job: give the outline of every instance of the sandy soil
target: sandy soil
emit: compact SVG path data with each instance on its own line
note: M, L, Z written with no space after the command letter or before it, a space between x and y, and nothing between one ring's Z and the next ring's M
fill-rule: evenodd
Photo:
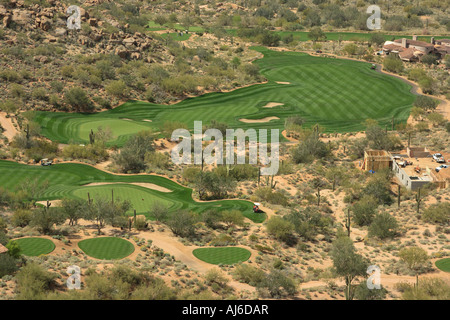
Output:
M150 189L162 192L171 192L173 191L155 184L149 183L120 183L122 182L116 183L102 182L100 183L91 183L83 186L86 186L84 187L91 186L109 185L120 184L130 184L139 186Z
M271 102L262 107L265 108L271 108L284 105L283 103Z
M290 82L277 81L276 83L281 84L290 84Z
M239 121L246 123L263 123L268 122L272 120L279 119L278 117L273 116L271 117L267 117L260 119L239 119Z
M0 112L0 123L4 130L3 134L10 142L13 138L19 131L13 124L11 118L7 118L6 115L7 115L6 112Z

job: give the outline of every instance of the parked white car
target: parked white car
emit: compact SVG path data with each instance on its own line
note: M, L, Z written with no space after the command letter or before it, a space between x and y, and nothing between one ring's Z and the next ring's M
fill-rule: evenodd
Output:
M448 168L448 165L444 165L446 164L442 165L441 165L435 168L435 171L438 172L442 169L447 168Z
M432 156L435 161L439 163L445 163L444 156L443 158L442 154L438 153L434 153L436 154L432 154L434 155Z

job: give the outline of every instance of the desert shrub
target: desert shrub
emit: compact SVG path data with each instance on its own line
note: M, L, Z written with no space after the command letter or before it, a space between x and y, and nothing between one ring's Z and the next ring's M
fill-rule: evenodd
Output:
M359 226L366 226L371 224L376 213L378 204L376 200L373 196L369 195L365 195L358 201L352 206L352 213L353 221Z
M254 267L248 264L240 264L235 267L235 269L233 273L233 278L237 280L248 284L254 286L256 286L263 282L263 281L265 277L266 276L264 271L256 267Z
M268 187L261 187L255 190L255 196L256 198L261 199L268 202L272 204L276 204L284 206L288 206L288 198L282 193L278 191L274 191L272 188Z
M369 227L369 237L376 237L382 239L392 238L396 236L398 231L398 223L396 219L388 213L384 212L376 215L373 220L373 221Z
M30 263L21 268L21 270L16 274L17 284L17 289L18 293L16 297L19 300L42 300L45 296L51 289L55 287L55 280L57 275L48 271L43 267L35 263Z
M24 227L30 224L32 216L32 212L30 210L24 209L18 209L12 214L11 219L11 224L16 227Z
M293 295L297 292L297 286L294 280L290 277L284 272L279 270L273 269L266 276L262 282L257 285L258 291L262 297L273 298L281 298Z
M389 55L383 61L383 68L390 72L399 73L403 71L404 67L402 62L399 58Z
M18 270L17 262L15 258L8 254L1 254L0 257L0 278L4 277L5 275L9 275L14 273L14 272Z
M225 246L236 245L236 240L234 239L230 236L226 234L220 234L213 239L211 240L210 245L213 246Z
M439 224L446 225L450 224L450 203L448 202L441 202L439 203L430 205L429 207L425 209L422 215L422 219L426 222L434 223Z
M286 242L291 242L292 240L292 234L294 230L294 225L290 222L280 217L274 216L269 219L266 225L266 229L269 234L273 236L277 239Z

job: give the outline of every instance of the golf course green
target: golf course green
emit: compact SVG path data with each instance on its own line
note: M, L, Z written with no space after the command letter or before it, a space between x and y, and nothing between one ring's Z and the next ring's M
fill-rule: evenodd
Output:
M132 208L129 213L131 215L134 209L140 214L146 215L148 219L153 219L150 212L152 203L158 201L168 206L171 213L184 209L200 214L208 209L215 208L219 210L238 210L246 217L254 222L259 223L265 220L266 214L254 213L252 209L253 203L245 200L223 200L203 202L198 202L192 199L192 189L180 185L164 177L153 175L113 175L87 165L73 163L57 164L51 166L27 165L4 160L0 160L0 186L7 190L17 190L28 181L37 181L38 189L45 184L49 186L39 191L33 200L54 200L66 198L75 198L88 199L88 191L93 201L99 197L111 199L112 190L114 190L114 198L131 201ZM149 183L166 189L171 192L164 192L136 185L132 183ZM91 186L85 186L94 183L110 183L105 185Z
M117 260L122 259L128 256L134 252L134 245L130 242L124 239L113 237L100 237L98 238L86 239L79 242L78 245L81 250L87 255L94 258L98 259L107 260Z
M445 259L441 259L435 262L436 267L441 270L446 272L450 272L450 258L443 258Z
M251 255L250 251L246 249L238 247L213 247L211 248L199 248L193 250L193 255L200 260L204 261L211 264L223 264L230 265L245 261L249 259Z
M53 112L37 112L35 119L41 126L43 135L52 140L62 143L87 143L90 130L95 130L100 126L111 129L113 137L109 144L120 146L133 134L145 129L152 129L158 133L165 122L175 120L183 122L192 130L195 121L202 121L207 125L212 119L225 123L231 128L254 129L284 129L285 120L290 116L297 115L305 119L305 126L309 127L316 124L323 126L326 132L346 132L359 131L365 128L363 122L368 118L377 120L381 126L390 124L394 117L396 123L406 122L416 96L410 92L411 86L399 79L370 69L371 63L324 57L314 57L304 53L274 51L261 47L252 48L262 53L265 57L254 62L260 67L260 72L268 79L267 83L254 85L223 93L218 92L186 99L176 104L168 106L136 101L129 101L114 109L92 114ZM263 122L244 122L240 119L258 120L270 117L271 121ZM264 107L271 102L282 104L272 108Z
M21 250L21 254L28 256L38 256L47 254L52 252L55 248L55 244L51 240L42 238L33 237L29 238L22 238L14 240L19 246Z

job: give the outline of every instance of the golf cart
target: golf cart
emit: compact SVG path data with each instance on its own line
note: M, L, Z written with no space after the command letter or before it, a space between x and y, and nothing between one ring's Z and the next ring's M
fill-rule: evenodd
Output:
M48 166L52 165L53 161L50 160L46 158L44 160L43 158L40 162L42 166Z
M261 204L259 203L254 203L253 210L254 213L258 213L262 211L260 210L259 207Z
M372 70L376 70L376 65L374 64L372 64L371 67Z

